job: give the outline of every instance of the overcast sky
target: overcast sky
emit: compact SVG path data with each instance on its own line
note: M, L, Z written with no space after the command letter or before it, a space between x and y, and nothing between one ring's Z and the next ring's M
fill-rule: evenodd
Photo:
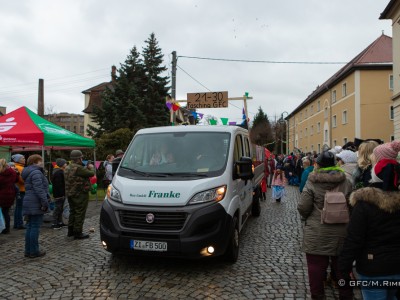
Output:
M101 0L37 0L33 1L3 1L0 13L0 106L5 106L9 112L21 106L37 111L38 78L44 78L46 111L80 113L84 108L84 96L82 91L110 79L111 66L123 63L132 47L136 45L141 50L145 41L153 31L164 54L165 64L171 71L171 52L175 50L179 56L282 62L348 62L383 33L392 37L391 21L378 18L390 0L338 0L334 1L304 0L275 1L271 0L170 0L166 1L134 0L105 1ZM271 120L284 111L290 113L317 87L344 65L338 64L253 63L201 60L178 57L177 99L185 99L188 92L228 91L230 97L236 97L248 92L254 98L248 101L249 116L251 120L260 106ZM229 108L198 111L218 117L227 117L231 121L241 121L243 101L230 101Z

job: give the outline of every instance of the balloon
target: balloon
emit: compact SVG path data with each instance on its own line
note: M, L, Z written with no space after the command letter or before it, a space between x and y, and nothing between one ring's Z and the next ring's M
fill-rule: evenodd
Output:
M92 186L93 189L97 189L97 183L94 183Z
M52 194L53 192L53 185L51 184L49 184L49 193Z
M97 177L95 176L91 177L90 178L90 182L92 185L96 183L97 181Z

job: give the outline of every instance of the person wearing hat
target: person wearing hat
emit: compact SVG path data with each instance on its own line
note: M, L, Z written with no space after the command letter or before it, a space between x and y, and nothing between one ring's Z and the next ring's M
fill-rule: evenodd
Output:
M89 193L91 185L89 178L95 175L93 164L88 164L86 168L82 163L83 155L80 150L72 150L70 155L71 163L66 167L64 172L65 182L65 189L70 208L70 213L68 227L68 236L72 236L76 239L84 239L89 238L89 235L83 233L83 225L88 204L89 198Z
M343 170L335 165L335 157L333 153L329 151L324 151L317 157L313 172L311 172L301 194L297 209L305 222L303 228L303 235L302 250L306 253L310 290L312 299L325 299L324 284L329 263L331 262L331 270L336 275L336 280L342 278L341 274L338 270L337 259L342 247L346 233L346 224L321 224L321 211L324 205L324 199L326 191L336 188L346 196L350 195L352 187ZM339 295L340 299L352 299L352 289L349 287L339 287Z
M115 154L115 158L122 158L124 154L124 151L120 149L118 150L117 150Z
M353 188L354 188L355 183L354 182L353 173L356 171L357 167L357 154L354 152L350 150L344 150L337 154L336 153L336 158L338 166L342 168L344 171L347 177L351 183Z
M24 169L26 161L24 156L21 154L15 154L11 156L11 158L14 163L15 167L18 171L19 175L19 180L18 178L17 186L19 190L19 193L17 194L14 211L14 229L25 229L22 212L23 206L23 201L25 194L25 188L24 181L21 176L22 172Z
M377 281L382 279L400 281L400 194L398 188L399 173L400 167L396 159L400 149L400 140L374 147L371 157L373 163L370 186L358 189L351 194L350 203L353 208L347 230L347 236L339 260L339 267L342 273L347 275L347 280L351 278L353 262L356 261L356 268L359 280ZM361 291L364 299L395 299L396 289L380 289L361 286Z
M66 159L58 158L56 160L56 165L52 173L51 180L53 187L53 195L55 203L55 207L53 213L53 220L52 229L61 229L64 225L62 221L62 216L65 199L65 186L64 171L67 165Z

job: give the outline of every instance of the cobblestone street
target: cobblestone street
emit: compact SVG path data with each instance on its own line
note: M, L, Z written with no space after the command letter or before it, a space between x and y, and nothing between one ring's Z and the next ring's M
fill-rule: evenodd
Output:
M262 202L262 213L260 217L250 219L241 236L240 254L238 262L232 265L217 259L194 261L172 259L134 258L126 256L114 257L109 253L102 249L99 238L99 214L101 202L91 202L84 227L87 231L94 226L95 231L88 240L75 240L66 237L66 228L59 230L52 230L49 223L44 223L40 238L40 246L48 252L45 257L33 259L25 258L23 254L24 244L24 231L11 229L11 235L0 235L0 250L1 254L0 267L0 298L5 299L232 299L309 299L306 262L305 256L301 251L301 221L296 209L299 193L297 187L287 187L288 194L280 204L272 201L268 190L267 201ZM337 299L332 288L327 288L328 299Z

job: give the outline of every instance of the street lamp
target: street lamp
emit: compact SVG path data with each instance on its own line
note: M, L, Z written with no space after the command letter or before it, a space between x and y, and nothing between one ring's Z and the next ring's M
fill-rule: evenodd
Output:
M285 151L287 155L288 153L288 148L289 128L287 122L284 118L284 114L286 114L286 118L289 114L289 113L285 111L281 113L281 121L284 122L285 126L286 135L286 139L285 144L286 144ZM283 153L283 129L281 132L281 153Z

